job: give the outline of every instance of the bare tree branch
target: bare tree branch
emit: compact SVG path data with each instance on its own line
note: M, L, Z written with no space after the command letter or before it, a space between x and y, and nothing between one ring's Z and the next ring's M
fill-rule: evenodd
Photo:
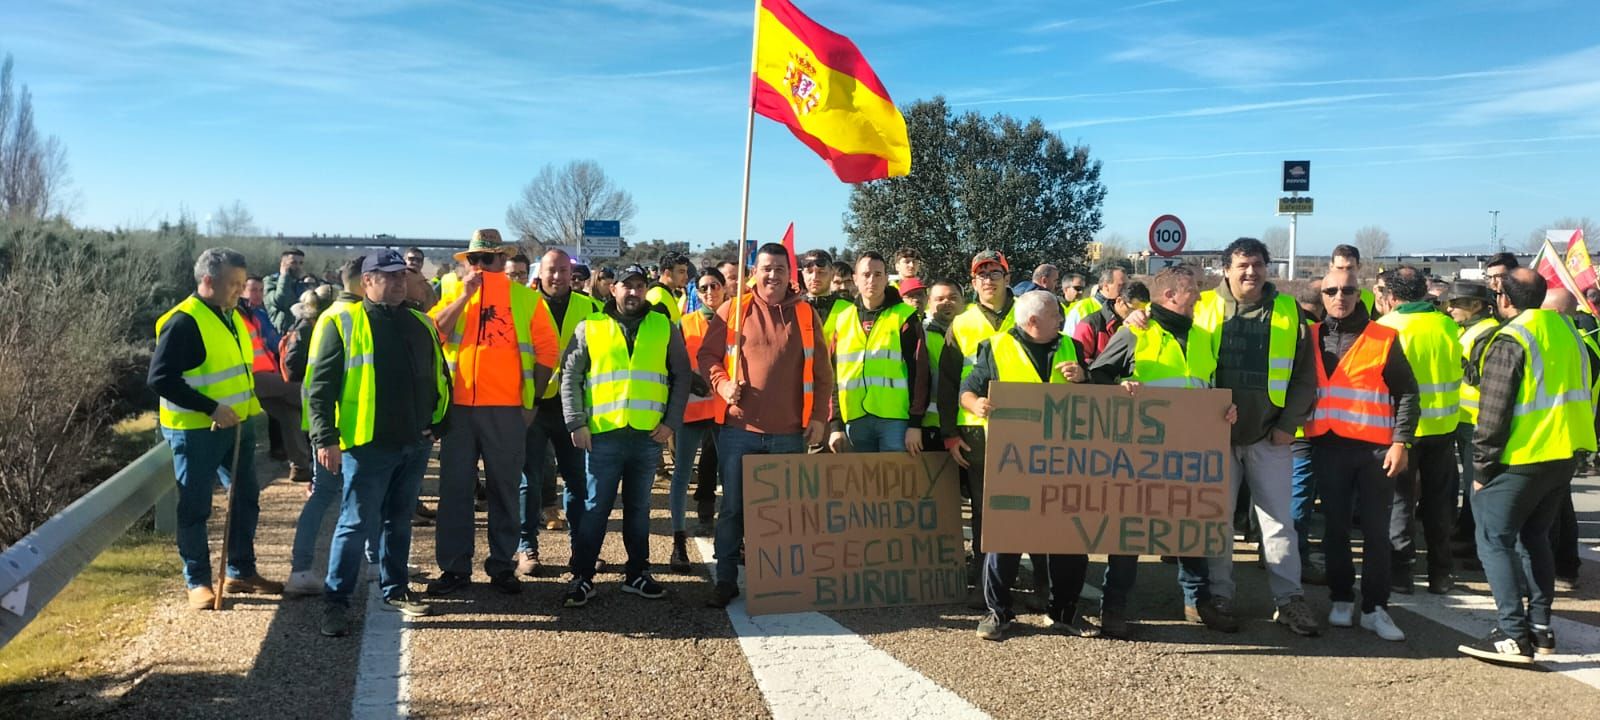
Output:
M590 160L572 161L561 167L548 164L524 187L518 200L508 208L506 218L508 227L519 236L520 241L527 245L575 244L582 233L583 221L587 219L617 220L623 222L625 234L637 210L629 193L614 186L597 162Z
M1390 254L1392 250L1392 242L1389 233L1385 230L1378 226L1364 226L1355 233L1354 244L1360 252L1363 260L1371 259Z

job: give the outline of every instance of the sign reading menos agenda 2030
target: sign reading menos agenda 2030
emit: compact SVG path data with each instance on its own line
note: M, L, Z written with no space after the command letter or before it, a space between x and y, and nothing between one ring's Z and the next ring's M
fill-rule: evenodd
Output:
M996 383L991 385L985 469L983 547L988 552L1096 553L1137 555L1210 556L1219 554L1231 529L1229 444L1230 427L1223 418L1231 402L1231 391L1142 388L1133 395L1120 386Z
M748 455L744 463L744 494L746 603L749 614L759 614L961 602L967 593L958 469L949 454L932 450L915 459L904 453Z

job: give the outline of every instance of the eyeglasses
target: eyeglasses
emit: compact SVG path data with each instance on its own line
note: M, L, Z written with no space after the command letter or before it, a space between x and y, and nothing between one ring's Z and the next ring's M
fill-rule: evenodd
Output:
M708 293L723 287L721 283L710 282L710 283L697 284L697 289L701 292L706 292Z
M1068 288L1080 293L1086 290L1086 285L1073 285Z
M1006 275L1006 271L999 269L983 272L977 272L972 275L976 279L982 279L992 281L1000 281L1004 279Z
M497 253L470 253L465 256L466 262L470 265L488 265L493 263L496 259Z
M1340 287L1334 287L1324 288L1321 290L1322 294L1330 298L1338 295L1351 296L1359 295L1360 290L1357 286L1342 286Z

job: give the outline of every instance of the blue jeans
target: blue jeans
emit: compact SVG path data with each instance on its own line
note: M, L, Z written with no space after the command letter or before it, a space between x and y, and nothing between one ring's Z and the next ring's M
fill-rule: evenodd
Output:
M1101 605L1103 611L1107 609L1122 610L1126 608L1128 598L1136 581L1138 566L1138 555L1110 555L1108 559L1103 581ZM1177 578L1186 606L1193 607L1210 600L1209 579L1209 559L1204 557L1179 557Z
M232 522L228 539L227 576L234 578L248 578L257 575L254 539L259 516L259 487L254 469L255 437L258 417L244 420L237 428L214 431L209 429L181 430L162 428L162 433L172 449L178 496L176 542L188 588L213 585L207 529L207 522L211 514L213 489L220 478L225 487L232 483ZM227 476L233 461L234 434L241 432L236 477Z
M710 420L685 423L675 435L675 463L669 491L669 504L672 528L674 532L686 531L686 514L689 482L695 470L695 458L702 445L706 431L715 427L714 422Z
M1292 466L1291 514L1296 535L1301 563L1309 563L1310 555L1310 541L1309 522L1318 493L1317 480L1312 470L1311 449L1308 440L1298 437L1292 444L1293 459Z
M1049 595L1047 611L1053 616L1065 613L1075 613L1086 574L1088 562L1087 555L1030 554L1034 563L1033 572L1046 574L1049 579ZM984 558L982 589L987 608L1001 617L1009 619L1016 617L1012 607L1011 585L1015 584L1020 568L1021 554L987 553Z
M409 445L380 447L369 444L352 448L342 453L341 465L344 481L338 525L332 540L328 575L325 582L326 600L339 605L349 605L350 597L358 583L368 540L378 539L379 583L384 598L394 598L408 589L408 561L412 534L411 521L431 447L431 441L420 441Z
M570 570L575 578L592 578L611 513L621 487L623 511L622 537L627 556L625 576L631 579L648 571L650 494L661 451L661 445L650 438L648 433L630 427L593 435L588 461L587 502L575 528L575 544Z
M530 552L537 556L543 508L556 506L558 499L555 488L555 477L550 475L546 457L547 449L553 450L555 463L563 482L562 508L568 520L569 542L576 546L576 525L571 519L582 516L587 498L585 453L572 444L570 433L565 426L560 404L558 399L553 405L542 404L526 436L526 454L519 491L521 510L521 524L518 552Z
M905 452L905 434L909 424L907 420L886 419L870 415L865 415L846 424L845 431L854 452Z
M719 507L715 531L716 583L737 583L739 547L744 533L743 506L743 460L747 454L797 454L807 452L803 434L764 434L724 426L720 432L718 440L720 475L723 491Z
M343 481L328 470L319 462L312 460L312 471L311 494L303 506L297 521L291 556L291 572L310 570L314 562L317 537L329 510L336 507L342 493Z
M1565 496L1570 495L1570 484L1576 460L1565 460L1522 466L1519 473L1504 472L1492 478L1473 494L1472 501L1477 527L1477 552L1497 607L1499 628L1510 637L1527 639L1531 624L1546 626L1550 624L1555 572L1550 532Z

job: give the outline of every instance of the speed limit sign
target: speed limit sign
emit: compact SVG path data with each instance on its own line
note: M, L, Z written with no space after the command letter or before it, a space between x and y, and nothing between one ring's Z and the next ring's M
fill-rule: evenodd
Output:
M1187 234L1183 222L1175 215L1168 214L1158 217L1152 224L1149 231L1149 243L1153 252L1164 257L1174 256L1180 253L1186 244Z

